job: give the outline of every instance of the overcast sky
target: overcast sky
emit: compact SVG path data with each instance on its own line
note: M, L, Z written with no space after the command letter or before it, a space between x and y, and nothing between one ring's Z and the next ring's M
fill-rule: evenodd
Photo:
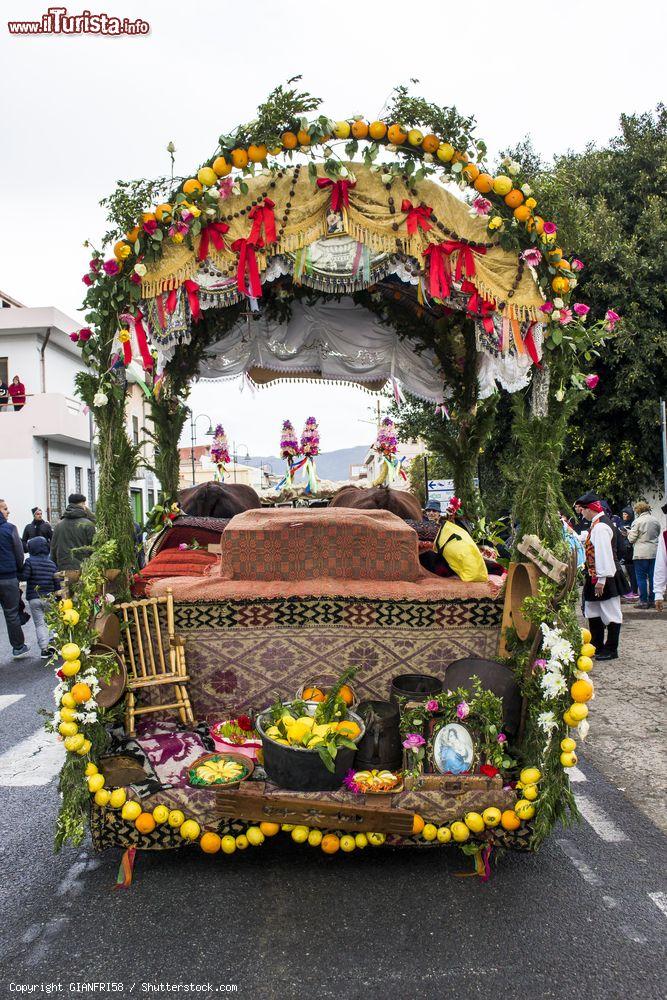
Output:
M537 0L521 5L483 0L467 5L445 0L338 0L334 3L256 0L233 4L210 0L134 0L130 2L75 0L67 4L70 15L83 9L150 22L150 34L137 37L61 36L9 37L6 20L40 18L49 5L45 0L0 0L0 288L29 306L53 305L76 317L84 288L80 281L90 255L81 245L104 232L104 216L97 203L122 179L162 174L170 170L166 143L175 142L177 173L187 173L215 149L217 136L238 122L252 119L257 105L275 84L301 72L305 88L324 99L323 111L336 118L360 114L377 116L393 86L417 76L421 95L474 115L492 153L530 133L542 156L605 141L616 132L619 113L648 110L664 95L665 4L655 0L592 0L579 4ZM324 450L372 441L373 428L367 423L369 396L351 389L303 386L277 387L256 394L208 384L195 387L192 398L195 409L225 423L230 435L246 443L252 453L275 451L282 416L289 416L297 426L310 413L320 417Z

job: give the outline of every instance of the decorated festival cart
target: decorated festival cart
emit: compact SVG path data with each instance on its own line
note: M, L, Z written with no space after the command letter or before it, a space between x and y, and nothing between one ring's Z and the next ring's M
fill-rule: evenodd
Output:
M101 466L94 549L71 593L49 612L60 649L53 725L66 748L56 843L81 841L88 818L95 848L124 847L123 883L128 884L134 851L197 845L208 853L233 853L281 834L333 854L372 846L459 845L485 878L493 848L537 849L553 825L576 812L566 770L576 763L575 740L586 736L594 649L578 627L574 605L576 572L559 519L558 461L568 406L587 389L579 365L594 358L617 318L613 312L593 324L575 292L581 262L567 257L553 223L544 218L518 162L490 174L468 120L398 90L382 120L312 118L317 100L280 87L259 110L257 120L227 136L196 174L181 181L134 185L110 200L118 237L108 258L95 250L85 277L89 325L77 337L91 372L80 377L80 391L96 418ZM517 528L510 572L476 582L430 574L419 564L419 537L411 525L389 510L269 508L250 503L232 518L187 519L177 504L178 447L189 383L195 377L242 381L250 391L277 379L344 381L375 391L389 385L398 404L404 391L433 405L435 420L446 420L455 448L455 487L471 517L479 510L475 468L495 394L513 392L518 453L513 518ZM134 541L126 488L139 459L123 426L126 390L133 381L145 392L153 422L157 471L166 494L152 521L181 542L156 550L133 593ZM312 421L302 457L315 488L316 423ZM388 496L399 466L388 450L382 476ZM219 426L214 460L223 479L227 443Z

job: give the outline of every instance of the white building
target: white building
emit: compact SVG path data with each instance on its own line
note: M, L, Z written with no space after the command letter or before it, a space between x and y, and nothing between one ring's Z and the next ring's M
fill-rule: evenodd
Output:
M31 518L31 507L40 506L51 523L57 522L65 508L69 493L82 492L92 507L96 493L96 480L91 445L91 416L75 393L75 376L84 369L80 349L68 337L82 325L53 307L27 308L0 292L0 378L8 385L17 374L26 390L26 404L17 412L11 404L0 410L0 496L7 501L13 522L21 529ZM138 386L133 385L128 397L127 428L130 439L141 445L142 457L151 463L153 451L152 443L143 443L147 421L145 398ZM150 472L142 469L129 488L136 520L143 522L145 513L158 499L159 485Z

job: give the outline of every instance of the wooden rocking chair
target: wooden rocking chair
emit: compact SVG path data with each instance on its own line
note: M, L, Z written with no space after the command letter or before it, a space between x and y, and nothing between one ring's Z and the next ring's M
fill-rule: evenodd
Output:
M136 716L178 709L181 721L185 724L195 724L187 689L188 675L186 669L184 641L175 634L173 596L170 589L167 596L140 600L118 604L117 611L122 615L122 624L120 652L127 671L125 722L128 735L135 735ZM147 689L170 687L173 692L173 701L137 705L137 695ZM166 614L166 637L162 635L164 626L160 613L161 608Z

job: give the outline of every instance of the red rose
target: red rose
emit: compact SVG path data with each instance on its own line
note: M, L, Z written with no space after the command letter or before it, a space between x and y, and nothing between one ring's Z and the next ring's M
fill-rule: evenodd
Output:
M70 333L69 338L70 340L75 343L79 341L79 333Z
M100 265L100 258L93 258L89 263L89 268L94 272L98 272Z
M86 342L91 338L92 334L92 330L89 328L82 328L78 334L79 340Z
M152 235L156 232L157 228L157 221L154 219L150 219L143 223L143 229L147 234Z
M237 718L237 724L240 729L246 732L251 731L253 727L251 719L246 715L242 715Z
M140 275L136 273L132 273L130 277L130 281L136 285L140 285L142 280L141 276Z
M91 277L89 274L85 274L82 279L83 283L88 286L91 286L93 282Z
M489 777L493 777L499 773L499 769L493 766L486 764L482 764L479 769L480 773L484 775Z
M64 680L65 676L62 670L63 669L58 669L55 673L56 677L58 677L60 681Z

